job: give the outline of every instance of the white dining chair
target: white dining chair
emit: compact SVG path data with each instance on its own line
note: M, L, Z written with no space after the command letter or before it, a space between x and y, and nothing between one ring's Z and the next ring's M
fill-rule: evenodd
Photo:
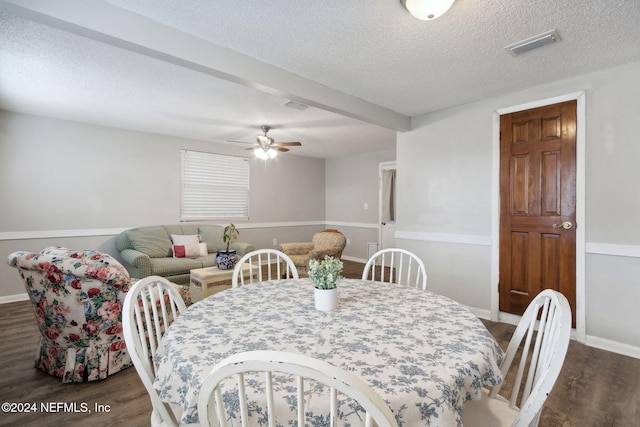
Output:
M259 395L263 390L267 410L264 416L268 417L268 426L276 425L275 412L276 402L274 394L274 383L282 387L280 376L274 380L274 373L284 373L296 378L296 399L287 399L282 403L288 410L291 405L296 405L297 426L307 426L305 418L306 412L305 382L309 389L318 390L318 383L327 386L328 407L326 412L330 417L330 426L337 426L338 396L351 398L365 410L364 426L397 427L397 423L392 412L384 400L361 379L352 374L325 361L301 354L277 351L249 351L230 356L218 363L206 377L201 387L198 402L198 413L201 426L227 426L227 409L240 412L235 415L240 425L257 425L249 419L246 388L257 389L254 375L247 382L244 373L253 372L264 373L264 381L259 383ZM296 421L278 418L278 425L288 425ZM227 400L226 392L232 392L237 395L237 399ZM222 381L233 376L232 384ZM314 397L314 402L323 401L318 399Z
M421 259L411 252L404 249L396 248L389 248L380 250L373 254L367 262L364 268L362 276L362 280L370 280L388 283L394 283L425 290L427 289L427 276L425 266ZM388 268L388 275L384 272Z
M159 343L170 324L182 313L186 310L186 306L174 284L159 276L150 276L136 282L129 290L124 300L122 320L123 333L128 352L135 367L151 399L153 410L151 416L151 426L156 427L166 427L185 426L179 422L182 412L178 405L171 405L161 401L158 393L153 386L156 370L152 359L156 353Z
M529 305L518 324L511 339L501 366L502 375L505 380L516 355L520 356L513 387L508 398L498 395L502 384L494 387L489 391L483 388L481 400L472 400L465 403L463 421L464 427L537 426L541 410L558 377L566 355L569 344L572 318L570 306L565 296L556 291L548 289L538 294ZM521 392L522 383L526 377L524 387Z
M287 255L280 251L273 249L260 249L245 254L235 265L232 277L232 287L237 287L243 285L252 283L254 279L258 282L265 280L276 280L284 278L288 278L299 279L298 272L293 261ZM248 274L242 272L242 266L245 263L249 263L248 278L243 277ZM266 278L262 275L266 273Z

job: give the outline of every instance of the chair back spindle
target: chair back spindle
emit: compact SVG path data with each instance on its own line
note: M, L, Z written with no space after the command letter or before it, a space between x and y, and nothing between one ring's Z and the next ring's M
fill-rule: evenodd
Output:
M292 260L284 253L274 249L259 249L246 254L236 263L232 277L232 287L236 287L248 284L253 283L255 276L255 281L287 279L292 278L297 279L299 276L296 268ZM249 266L249 273L248 278L245 278L241 268L246 262Z
M133 363L151 399L153 410L151 416L151 426L180 426L179 420L182 414L176 414L171 406L161 401L158 393L153 386L156 373L156 366L153 360L161 340L170 324L182 313L186 311L186 307L177 289L173 284L163 277L155 276L149 276L135 283L126 296L123 308L123 335Z
M427 276L424 264L416 255L406 250L398 248L391 248L381 250L372 255L367 262L363 271L362 279L367 280L378 281L386 283L394 283L425 290L427 285Z
M546 289L539 293L528 306L514 331L501 366L502 377L506 378L515 360L520 357L515 373L515 377L510 395L504 396L499 395L503 383L493 387L489 393L484 392L481 401L466 402L463 421L464 425L485 427L495 425L497 417L503 424L509 423L514 427L537 426L541 410L558 377L566 355L570 339L571 325L571 309L566 297L557 291ZM502 419L508 416L513 418Z
M202 384L198 401L198 413L201 427L228 426L227 420L233 418L243 426L256 425L256 420L250 420L247 404L247 391L250 387L256 394L252 395L252 403L263 395L267 406L266 414L261 413L261 417L265 415L269 426L275 426L278 409L273 383L277 381L280 387L292 392L288 387L283 387L287 378L293 377L295 384L295 399L281 396L285 402L279 406L278 425L287 425L287 412L291 410L291 405L296 405L295 412L291 414L299 426L307 425L307 418L313 410L307 405L309 401L308 392L318 392L319 387L311 386L312 382L324 385L329 391L329 418L331 426L336 426L338 421L339 395L354 400L366 412L364 426L397 427L395 417L387 405L369 386L356 376L324 361L300 354L275 351L249 351L230 356L214 367ZM225 398L227 391L237 392L239 403ZM255 374L264 372L264 383L257 384ZM313 401L317 403L322 400L314 395ZM310 384L307 392L304 384ZM229 378L233 378L233 384L229 383ZM278 375L278 379L274 380L273 375Z

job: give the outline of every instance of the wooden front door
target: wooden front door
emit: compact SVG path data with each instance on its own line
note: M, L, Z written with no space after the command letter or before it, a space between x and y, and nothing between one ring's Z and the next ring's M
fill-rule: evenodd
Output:
M551 288L564 294L571 303L573 322L575 328L576 300L576 227L581 225L575 223L576 199L576 100L513 113L501 116L500 167L500 246L499 305L501 311L521 315L532 299L543 289Z

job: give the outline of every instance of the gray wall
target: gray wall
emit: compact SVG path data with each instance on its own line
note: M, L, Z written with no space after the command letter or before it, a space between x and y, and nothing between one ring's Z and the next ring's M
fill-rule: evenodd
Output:
M393 161L396 155L395 150L380 151L333 158L326 161L326 210L327 226L341 230L348 239L349 243L345 249L343 256L347 259L362 261L367 261L367 242L378 242L379 201L378 184L379 163ZM366 202L367 209L363 208Z
M180 198L180 148L234 155L247 156L246 150L227 144L217 144L84 124L0 111L0 256L4 260L15 250L38 251L49 245L61 245L76 249L100 249L119 258L114 246L114 235L127 228L143 225L179 223ZM268 163L252 158L250 170L251 178L250 221L236 221L241 233L241 240L251 242L257 247L273 247L273 242L309 240L311 235L325 226L325 160L284 154ZM3 261L0 265L0 300L24 293L24 287L16 271Z
M639 157L640 111L640 62L454 108L414 119L414 131L398 134L397 155L398 181L398 245L416 252L425 262L429 275L429 287L481 311L489 311L497 284L493 283L492 211L498 200L492 189L493 160L493 121L497 110L579 91L586 91L586 195L586 231L584 308L587 343L640 358L640 309L640 227L635 223L640 209L640 194L634 186L640 181ZM52 243L75 248L96 248L116 255L112 236L123 229L143 224L179 222L179 150L183 148L240 155L244 152L226 144L216 144L54 120L0 111L0 257L20 249L36 251ZM251 220L240 225L242 239L261 247L273 247L273 241L307 240L316 231L327 226L341 229L351 241L344 256L355 259L366 259L366 241L377 241L377 185L378 163L395 159L394 150L323 160L283 155L267 165L254 159L251 169ZM24 287L13 269L0 262L0 299L24 293Z
M429 288L485 312L491 311L491 295L497 292L497 283L492 283L493 224L492 211L498 203L498 195L492 190L495 162L493 158L494 120L497 110L582 91L586 92L585 149L585 222L577 225L586 229L584 296L586 343L640 357L640 278L640 228L637 224L640 200L637 184L640 180L640 142L640 84L640 62L625 66L602 71L450 109L414 119L414 131L398 134L397 153L398 183L398 244L419 254L425 262L429 275Z

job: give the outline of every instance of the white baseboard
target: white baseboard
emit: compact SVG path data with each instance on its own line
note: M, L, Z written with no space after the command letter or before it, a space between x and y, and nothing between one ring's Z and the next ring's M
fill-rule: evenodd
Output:
M608 351L639 359L640 359L640 347L630 345L598 337L587 335L586 338L586 345Z
M599 337L587 335L585 345L623 355L635 358L640 359L640 347L635 346ZM520 316L502 312L499 312L499 322L515 325L517 325L520 319ZM468 309L478 317L484 319L491 320L491 311L489 310L467 306ZM577 336L575 330L572 330L571 339L575 340Z
M476 307L466 306L470 311L478 317L482 319L489 320L491 320L491 311L489 310L483 309Z
M15 302L21 301L25 301L29 300L28 294L27 293L23 293L23 294L10 295L6 296L0 296L0 304L10 303Z

